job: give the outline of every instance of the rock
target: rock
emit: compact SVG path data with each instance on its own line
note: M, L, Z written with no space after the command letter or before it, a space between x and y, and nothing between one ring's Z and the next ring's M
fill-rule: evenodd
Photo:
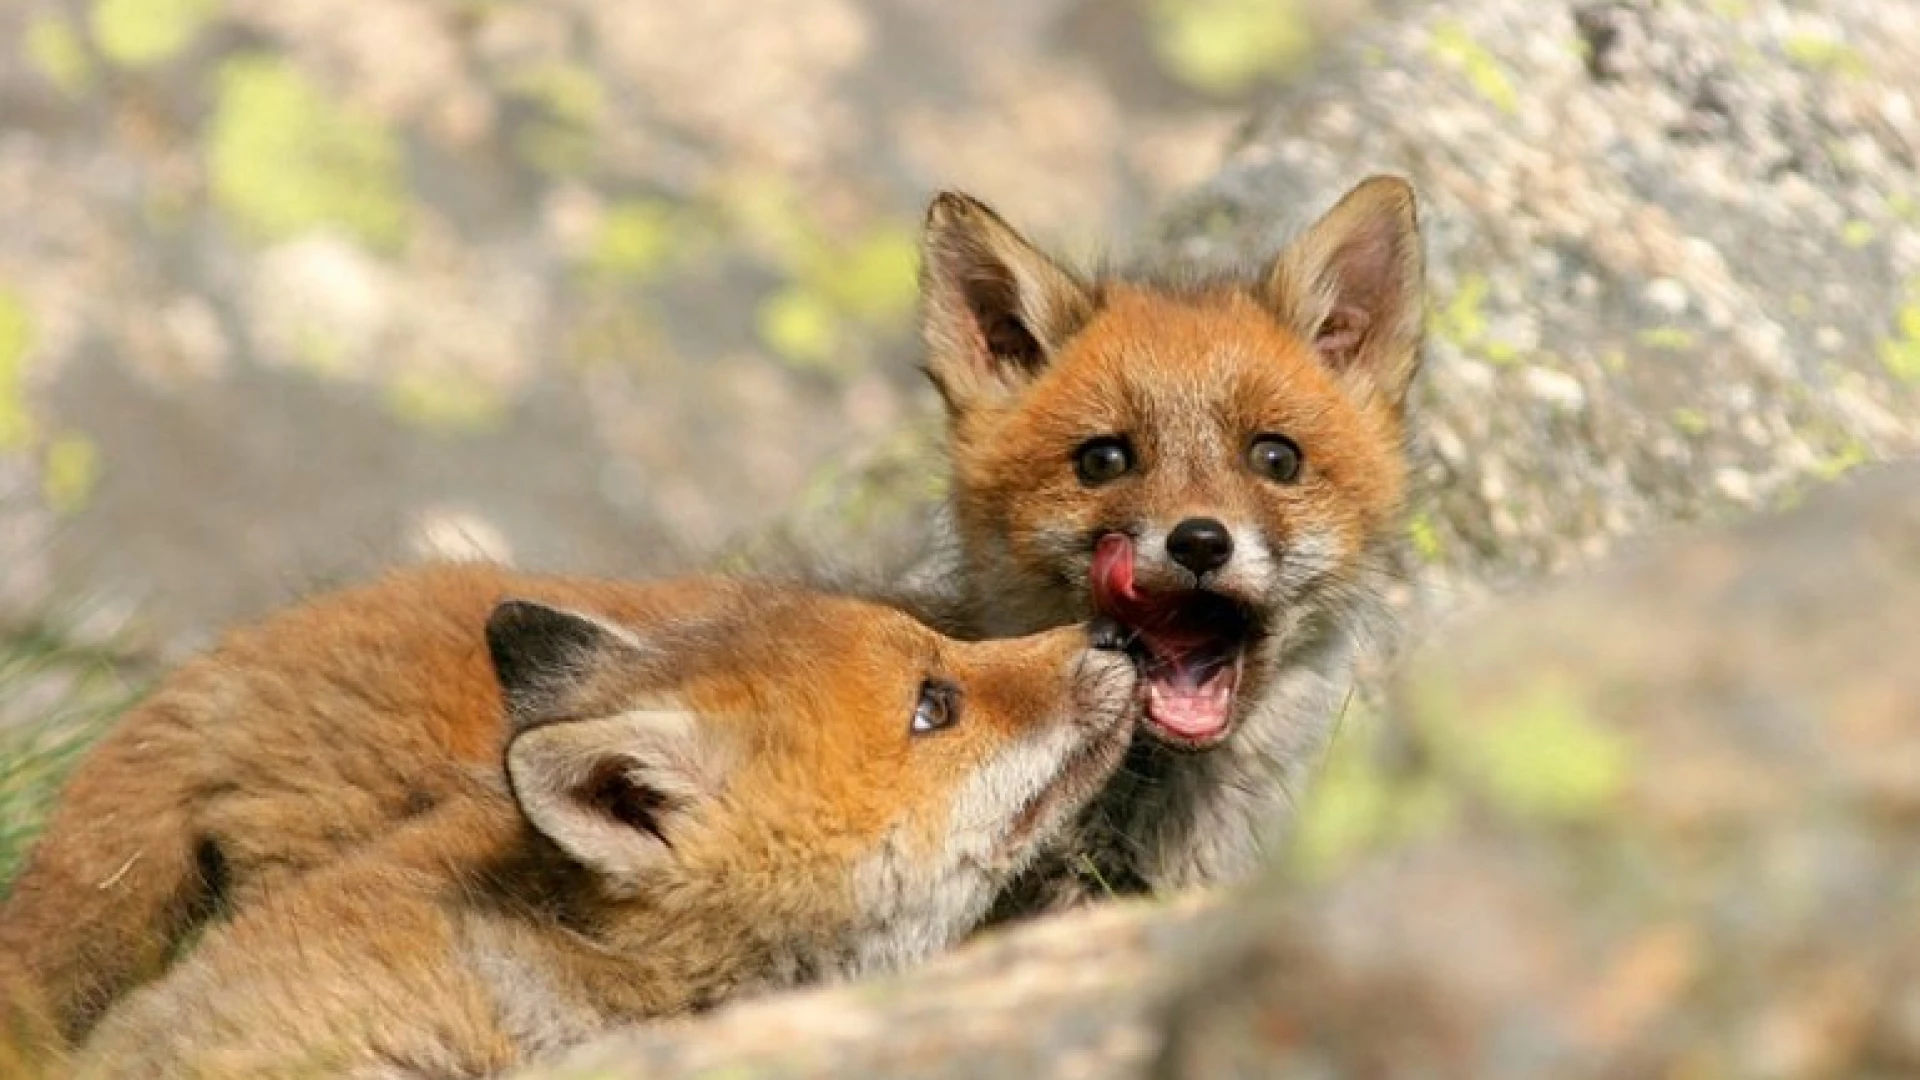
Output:
M1359 31L1247 126L1222 171L1163 218L1144 258L1214 264L1257 258L1366 171L1407 174L1422 193L1433 297L1431 348L1418 403L1425 489L1416 507L1430 598L1452 601L1494 583L1571 568L1624 538L1780 502L1859 463L1920 449L1920 232L1920 117L1920 8L1853 0L1495 2L1418 4Z
M1904 464L1819 495L1789 516L1683 542L1497 612L1431 646L1395 688L1403 741L1383 773L1352 773L1379 786L1368 829L1351 820L1352 791L1324 790L1302 829L1314 835L1313 813L1343 813L1344 844L1278 881L1237 915L1250 939L1187 988L1174 1011L1166 1061L1182 1076L1384 1074L1477 1077L1905 1075L1920 1067L1920 881L1910 870L1920 853L1920 671L1896 659L1920 628L1920 466ZM1233 1067L1251 1060L1269 1063L1258 1074Z
M1668 544L1447 631L1394 683L1392 723L1352 727L1306 811L1293 848L1268 879L1241 894L1107 906L997 934L891 982L833 988L737 1005L707 1018L627 1032L525 1075L546 1080L694 1075L783 1079L899 1074L959 1080L1031 1076L1104 1078L1397 1076L1518 1077L1907 1075L1920 1066L1920 799L1920 666L1895 662L1920 633L1920 463L1866 471L1785 515Z

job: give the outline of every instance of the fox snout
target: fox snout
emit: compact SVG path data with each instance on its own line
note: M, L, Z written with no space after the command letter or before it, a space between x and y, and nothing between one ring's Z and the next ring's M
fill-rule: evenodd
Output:
M1225 525L1212 517L1191 517L1182 521L1169 532L1165 542L1166 551L1170 559L1199 578L1226 565L1234 553L1234 537Z
M1166 524L1148 523L1132 535L1133 574L1141 588L1157 592L1209 591L1251 606L1264 607L1274 588L1281 552L1255 525L1197 511Z

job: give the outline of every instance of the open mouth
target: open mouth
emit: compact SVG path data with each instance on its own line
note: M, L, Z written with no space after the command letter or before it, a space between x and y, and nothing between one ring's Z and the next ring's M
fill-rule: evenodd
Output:
M1198 748L1215 745L1229 734L1247 646L1258 630L1257 620L1241 602L1201 588L1160 593L1140 590L1135 584L1133 540L1122 534L1108 534L1096 546L1091 573L1091 591L1096 609L1126 626L1134 637L1130 647L1140 668L1149 728L1164 740L1178 746Z

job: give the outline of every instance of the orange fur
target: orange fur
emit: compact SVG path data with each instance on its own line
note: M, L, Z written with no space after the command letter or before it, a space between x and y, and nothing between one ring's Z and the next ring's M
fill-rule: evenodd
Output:
M667 694L697 715L808 718L836 738L793 739L790 757L756 762L791 788L796 816L828 800L849 836L865 838L901 815L903 800L950 789L982 755L1062 711L1069 661L1085 664L1083 632L977 646L953 643L888 608L767 586L718 580L631 584L525 575L491 567L463 564L400 572L372 585L320 597L229 637L213 652L184 666L127 716L79 767L0 915L0 954L15 958L67 1042L79 1042L114 999L164 970L171 955L215 912L250 909L304 873L369 847L402 823L426 819L470 789L473 769L497 772L508 731L484 627L502 599L520 598L591 614L642 638L666 660L662 665L608 665L585 674L570 691L582 709ZM968 689L971 722L924 746L904 738L919 682L940 672ZM917 834L931 838L944 826L927 815ZM778 803L782 785L769 781L765 802Z
M1250 871L1350 688L1352 664L1380 594L1406 488L1406 396L1421 359L1423 265L1413 191L1402 181L1378 176L1359 185L1268 262L1213 279L1086 278L1055 262L982 204L953 193L933 201L922 246L926 367L947 408L954 550L916 571L918 607L965 635L1012 635L1106 614L1156 613L1163 638L1144 620L1133 623L1149 685L1146 730L1126 771L1091 811L1079 849L1010 901L1011 912L1072 901L1090 889L1146 890L1236 878ZM1262 446L1296 454L1297 471L1262 471L1253 459ZM1112 583L1114 565L1125 566L1126 603L1102 600L1095 578ZM1205 563L1178 536L1210 535L1217 562ZM1086 472L1089 452L1111 473Z

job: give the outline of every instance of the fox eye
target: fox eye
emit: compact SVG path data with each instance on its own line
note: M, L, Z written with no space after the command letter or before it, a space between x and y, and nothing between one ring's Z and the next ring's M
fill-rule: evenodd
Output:
M957 688L943 681L931 679L922 682L910 727L911 735L925 735L948 728L959 721L961 710L960 694Z
M1082 481L1089 484L1105 483L1126 474L1133 466L1132 454L1126 440L1116 437L1100 437L1082 444L1075 452L1075 465L1077 474Z
M1248 462L1251 469L1260 477L1282 483L1290 483L1298 479L1303 463L1302 452L1296 443L1282 435L1261 435L1253 440L1248 451Z

